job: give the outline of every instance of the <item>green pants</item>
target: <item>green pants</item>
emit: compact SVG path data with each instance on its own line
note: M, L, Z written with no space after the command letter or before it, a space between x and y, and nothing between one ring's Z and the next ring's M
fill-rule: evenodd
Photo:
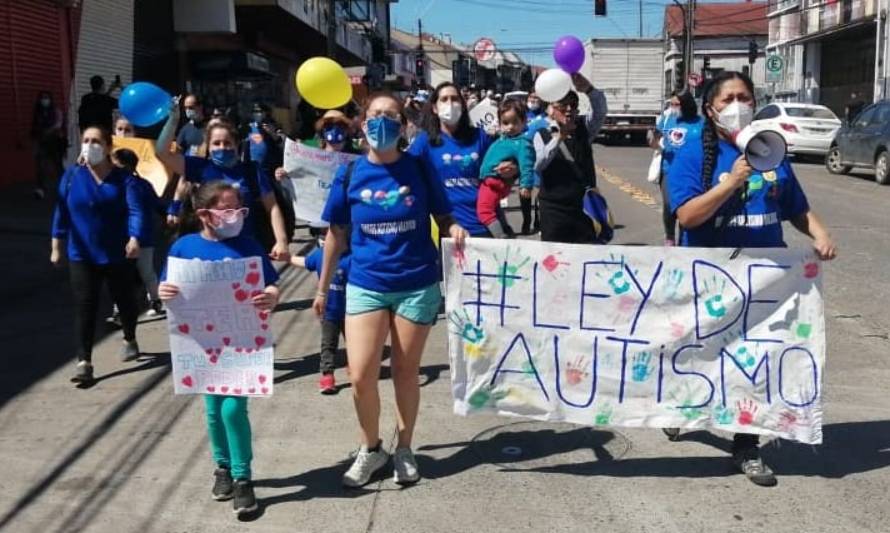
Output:
M211 395L205 395L205 403L209 438L213 458L218 466L230 469L233 478L248 480L252 477L250 466L252 458L251 430L247 407L248 397L242 397Z

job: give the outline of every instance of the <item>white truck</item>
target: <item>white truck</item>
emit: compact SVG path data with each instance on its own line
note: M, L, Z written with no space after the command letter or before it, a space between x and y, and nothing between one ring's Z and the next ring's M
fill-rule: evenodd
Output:
M664 45L661 39L590 39L585 44L587 60L582 68L583 72L597 88L604 91L608 105L608 113L600 135L608 141L630 138L633 142L645 143L646 133L655 126L658 117L664 108L663 88L664 76Z

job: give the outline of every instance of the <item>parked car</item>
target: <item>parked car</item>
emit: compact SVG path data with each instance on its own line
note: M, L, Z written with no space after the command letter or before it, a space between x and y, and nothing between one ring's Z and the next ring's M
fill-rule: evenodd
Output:
M752 126L759 130L769 130L779 133L785 139L789 154L825 156L828 152L836 133L841 128L842 123L834 113L825 106L808 104L788 103L771 103L756 113Z
M866 107L849 124L845 124L838 132L830 147L826 160L826 169L833 174L847 174L854 166L874 169L877 183L884 185L890 184L890 101L882 101Z

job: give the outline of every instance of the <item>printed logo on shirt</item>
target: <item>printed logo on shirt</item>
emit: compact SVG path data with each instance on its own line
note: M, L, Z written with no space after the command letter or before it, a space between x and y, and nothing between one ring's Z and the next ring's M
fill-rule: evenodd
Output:
M669 133L669 138L671 142L674 146L684 146L687 134L687 129L683 128L673 128Z
M774 171L768 171L763 173L763 179L768 182L775 182L777 179L777 173Z
M398 234L411 232L417 230L417 221L413 219L407 220L377 223L366 223L360 225L361 230L368 235L381 235Z
M191 145L188 150L188 156L191 156L195 157L199 156L199 152L200 148L198 145Z
M477 152L473 152L467 156L460 154L442 154L442 160L445 165L450 165L453 163L459 166L463 169L467 169L475 165L479 158L479 154Z
M382 190L378 190L375 192L370 189L365 189L361 191L360 195L362 202L368 205L375 205L386 210L398 204L401 199L406 207L411 207L415 201L415 197L410 194L411 190L409 186L402 186L397 189L393 189L388 191Z
M467 187L478 188L480 183L479 178L449 178L444 180L444 185L446 188L463 187Z

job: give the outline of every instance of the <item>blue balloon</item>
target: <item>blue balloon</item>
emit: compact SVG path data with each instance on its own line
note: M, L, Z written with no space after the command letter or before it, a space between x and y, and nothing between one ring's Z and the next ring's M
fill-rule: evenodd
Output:
M150 127L164 120L168 117L172 99L171 95L156 85L146 82L135 82L124 88L119 100L119 107L122 114L133 124L140 127Z

